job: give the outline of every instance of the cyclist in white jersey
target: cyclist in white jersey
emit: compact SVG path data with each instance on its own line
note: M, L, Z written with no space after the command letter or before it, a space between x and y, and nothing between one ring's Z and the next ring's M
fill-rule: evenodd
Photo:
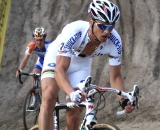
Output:
M111 87L121 90L125 89L123 80L121 74L121 64L122 44L120 36L114 28L115 24L120 17L120 13L118 7L114 4L107 0L93 0L89 7L88 11L91 17L88 22L84 21L76 21L66 25L59 36L53 41L49 47L45 57L41 76L42 80L41 84L42 88L42 102L39 121L39 126L40 130L53 130L53 119L52 112L53 112L57 96L58 96L59 87L68 95L66 99L68 103L71 101L76 103L87 97L87 93L76 90L76 86L80 81L85 79L90 74L91 70L92 57L98 56L106 54L109 56L110 74L110 79ZM80 115L83 110L79 108L77 109L70 109L66 111L66 130L78 130L79 120L80 122ZM119 100L121 105L125 103L124 109L128 114L134 110L134 106L131 106L129 101L126 99L124 99L120 96L116 95Z

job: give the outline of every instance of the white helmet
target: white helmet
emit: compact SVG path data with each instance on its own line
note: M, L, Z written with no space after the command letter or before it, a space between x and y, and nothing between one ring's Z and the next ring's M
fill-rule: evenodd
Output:
M120 12L117 6L108 0L93 0L93 1L90 5L88 11L93 19L97 19L104 22L109 22L111 24L117 22L120 16Z
M45 29L41 27L37 27L33 32L33 37L36 39L41 39L45 38L47 34L45 30L43 30Z

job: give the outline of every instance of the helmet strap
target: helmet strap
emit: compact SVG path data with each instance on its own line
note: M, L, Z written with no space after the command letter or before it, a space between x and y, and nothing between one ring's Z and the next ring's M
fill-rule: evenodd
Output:
M92 34L97 38L95 40L101 43L97 37L95 35L93 29L94 31L94 27L95 21L93 19L92 30Z

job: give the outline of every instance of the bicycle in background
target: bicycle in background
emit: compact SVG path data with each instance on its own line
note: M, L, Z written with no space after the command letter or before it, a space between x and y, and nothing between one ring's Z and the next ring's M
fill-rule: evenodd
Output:
M29 91L28 91L26 96L25 99L23 107L23 122L25 130L29 130L33 125L37 124L38 117L40 109L41 99L41 95L40 78L41 74L37 73L28 73L20 72L19 70L19 81L22 85L24 83L21 80L21 75L32 76L34 80L33 87L31 87Z
M54 112L54 130L60 130L59 119L59 110L64 109L68 109L71 107L69 106L74 106L73 109L75 109L78 107L84 107L86 108L84 117L81 124L79 128L79 130L120 130L117 126L112 123L107 123L99 124L97 120L96 115L97 111L99 110L98 107L102 102L100 102L105 100L105 98L103 94L106 92L112 92L125 97L128 98L132 105L136 105L135 106L138 110L139 87L136 85L133 86L133 91L131 92L125 92L115 89L107 87L102 87L92 84L91 83L91 78L89 75L83 83L79 83L78 86L81 91L85 91L88 95L88 97L84 101L79 104L76 104L72 102L68 103L61 103L58 101L56 102L56 106ZM99 97L98 101L97 105L95 105L94 98L95 94L99 94L100 95L100 99ZM121 115L125 113L125 110L123 110L117 112L117 115ZM38 125L34 125L30 130L38 130ZM105 105L105 103L103 106L104 109Z

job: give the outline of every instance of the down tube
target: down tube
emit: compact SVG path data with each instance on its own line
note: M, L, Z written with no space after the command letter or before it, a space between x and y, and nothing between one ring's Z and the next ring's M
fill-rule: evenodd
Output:
M59 110L54 110L54 114L53 118L54 122L54 130L60 130L59 127Z

